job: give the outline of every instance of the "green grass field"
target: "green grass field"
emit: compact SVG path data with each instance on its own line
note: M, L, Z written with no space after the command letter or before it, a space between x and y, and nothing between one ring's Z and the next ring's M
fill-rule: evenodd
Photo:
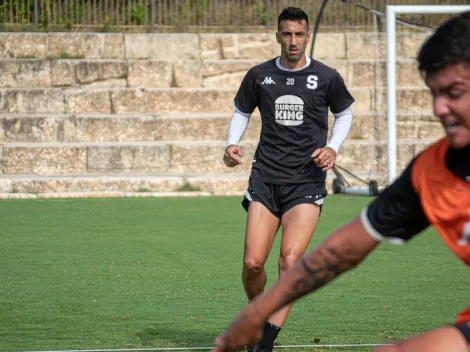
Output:
M0 206L0 349L4 351L202 346L212 346L214 338L246 303L240 277L245 219L246 215L238 197L213 197L209 198L81 199L59 200L2 200ZM452 322L468 302L469 277L463 264L458 261L433 231L428 231L404 247L381 245L357 270L347 273L328 286L296 302L278 340L279 344L312 344L314 339L320 339L319 344L385 343ZM314 246L335 228L351 220L371 198L336 195L329 197L310 247ZM276 278L279 236L267 264L269 286Z

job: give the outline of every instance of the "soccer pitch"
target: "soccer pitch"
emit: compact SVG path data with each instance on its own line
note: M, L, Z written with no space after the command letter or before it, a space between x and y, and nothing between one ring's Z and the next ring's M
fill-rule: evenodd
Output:
M205 198L150 198L39 200L4 200L0 202L0 351L173 347L184 346L212 346L214 338L247 302L241 283L242 250L246 214L240 205L241 197L209 197ZM322 344L382 344L452 322L458 312L468 305L469 278L465 266L457 260L433 231L428 231L403 247L382 244L358 269L345 274L328 286L296 303L277 341L279 345ZM334 229L352 219L371 198L335 195L327 198L315 235L310 244L310 249ZM276 279L280 235L267 262L268 286ZM355 348L342 350L360 351L369 350Z

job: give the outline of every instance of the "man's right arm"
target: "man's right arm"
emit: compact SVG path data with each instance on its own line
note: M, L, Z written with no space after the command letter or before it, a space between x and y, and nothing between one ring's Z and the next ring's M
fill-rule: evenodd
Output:
M217 337L217 346L213 352L232 352L240 350L244 347L255 344L260 337L263 325L271 315L286 305L327 284L343 273L359 264L376 246L379 242L370 236L364 228L360 219L356 218L350 223L337 230L315 249L302 258L290 269L267 291L256 298L242 310L225 332Z
M234 100L235 110L232 116L229 127L226 143L226 148L224 154L223 161L227 167L233 167L242 163L241 157L244 155L238 144L245 132L247 128L250 117L257 105L256 80L253 70L249 70L242 82Z
M307 294L312 292L334 280L343 273L353 268L363 261L367 256L377 245L379 241L370 236L364 227L358 216L353 221L337 230L315 249L310 252L296 263L289 272L282 276L271 289L267 291L263 298L259 300L255 299L256 310L266 319L277 310Z
M238 165L242 163L241 157L243 156L243 151L238 145L240 140L244 134L247 128L249 120L250 115L244 114L236 110L233 114L229 127L225 150L223 159L224 163L228 167L233 167Z
M361 219L365 228L372 237L378 240L400 245L404 244L420 233L430 225L422 207L420 197L413 185L412 178L414 159L396 181L389 186L368 206L362 210Z
M258 305L273 304L274 311L330 282L342 273L358 265L378 243L384 241L396 244L404 244L430 225L422 209L419 196L413 186L411 177L414 159L407 168L397 180L383 191L381 195L362 211L361 215L347 225L337 230L316 249L300 260L287 278L279 280L279 286L274 294L270 293L274 297L267 297Z
M236 109L232 116L229 126L227 138L226 143L226 148L231 145L237 145L243 136L248 126L250 114L245 114Z

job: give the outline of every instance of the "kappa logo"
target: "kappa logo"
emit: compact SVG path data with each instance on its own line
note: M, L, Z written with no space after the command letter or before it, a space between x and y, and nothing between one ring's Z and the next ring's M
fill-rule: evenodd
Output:
M263 80L262 84L275 84L274 80L270 77L265 77L264 82Z

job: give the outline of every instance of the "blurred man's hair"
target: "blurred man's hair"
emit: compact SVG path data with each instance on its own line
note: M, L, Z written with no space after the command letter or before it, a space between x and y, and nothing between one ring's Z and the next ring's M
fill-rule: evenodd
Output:
M467 11L451 18L439 26L435 33L425 41L419 52L418 56L419 70L425 75L439 70L450 65L465 62L470 63L470 11Z

